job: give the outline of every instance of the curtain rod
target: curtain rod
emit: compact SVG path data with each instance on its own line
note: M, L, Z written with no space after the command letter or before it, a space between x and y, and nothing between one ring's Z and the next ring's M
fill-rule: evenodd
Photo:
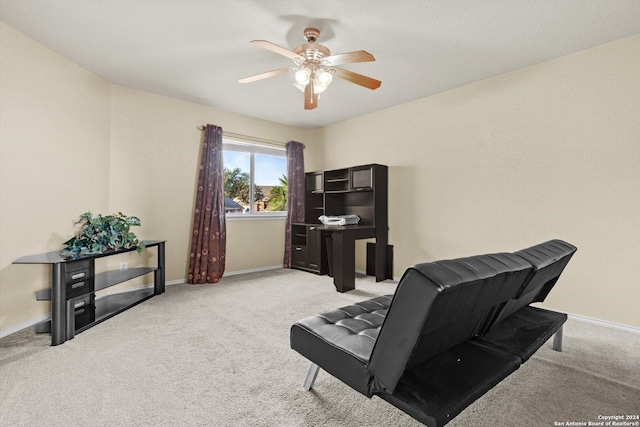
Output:
M226 136L232 138L248 141L259 143L267 145L271 145L281 147L285 147L286 143L279 141L271 140L263 138L256 137L225 131L223 129L223 137ZM204 131L205 127L204 125L196 127L199 131ZM302 144L303 148L306 148L304 144Z

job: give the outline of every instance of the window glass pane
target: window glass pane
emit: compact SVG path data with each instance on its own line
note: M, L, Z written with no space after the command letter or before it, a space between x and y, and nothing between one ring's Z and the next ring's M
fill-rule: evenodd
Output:
M233 214L246 213L250 213L250 189L249 185L250 181L250 153L233 151L223 150L224 168L225 208L225 212Z
M284 153L280 156L263 154L258 153L254 154L255 184L254 194L256 203L254 209L255 213L285 211L286 207L287 180L286 161Z
M274 212L284 212L286 208L287 175L285 150L257 145L244 142L225 140L223 145L225 201L225 209L227 214L266 214Z

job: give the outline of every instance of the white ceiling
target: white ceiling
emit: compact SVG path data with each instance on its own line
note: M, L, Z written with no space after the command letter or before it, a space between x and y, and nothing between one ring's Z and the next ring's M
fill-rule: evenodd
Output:
M268 0L0 0L0 20L112 83L190 101L281 123L310 128L317 128L488 78L632 35L640 33L640 0ZM381 80L383 86L372 91L336 78L321 98L318 109L307 111L303 107L303 94L293 87L291 73L248 84L237 83L239 78L292 65L292 60L250 44L249 40L264 39L291 49L304 43L303 29L312 25L321 30L319 42L336 54L362 49L374 54L376 62L345 65L341 67Z

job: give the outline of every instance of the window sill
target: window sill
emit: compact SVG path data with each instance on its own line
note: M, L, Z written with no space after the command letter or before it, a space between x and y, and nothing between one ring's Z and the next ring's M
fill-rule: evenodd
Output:
M234 215L228 214L226 216L226 221L250 221L257 220L255 221L274 220L286 220L286 212L282 213L276 214L238 214Z

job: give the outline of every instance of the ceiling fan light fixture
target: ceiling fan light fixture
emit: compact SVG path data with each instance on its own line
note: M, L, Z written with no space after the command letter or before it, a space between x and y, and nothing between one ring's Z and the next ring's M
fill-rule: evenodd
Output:
M324 92L328 87L332 81L332 73L326 70L319 68L315 73L313 81L314 85L314 93L318 94Z
M305 67L300 69L295 72L295 79L298 84L304 87L310 81L311 71L309 68Z
M363 50L333 55L327 47L317 43L320 32L314 28L306 28L305 33L306 44L298 46L292 50L285 48L264 40L252 40L251 43L293 60L294 66L259 74L238 80L242 83L247 83L290 72L294 72L294 79L293 86L304 93L304 110L311 110L317 107L318 94L324 92L332 82L334 74L339 78L372 90L376 89L381 86L381 81L341 68L337 68L336 65L375 61L374 56Z
M327 89L327 86L324 86L318 85L314 83L313 90L313 91L315 94L319 94L323 92Z
M324 69L321 68L316 71L315 78L315 83L322 86L327 87L328 87L331 82L333 77L332 73Z

